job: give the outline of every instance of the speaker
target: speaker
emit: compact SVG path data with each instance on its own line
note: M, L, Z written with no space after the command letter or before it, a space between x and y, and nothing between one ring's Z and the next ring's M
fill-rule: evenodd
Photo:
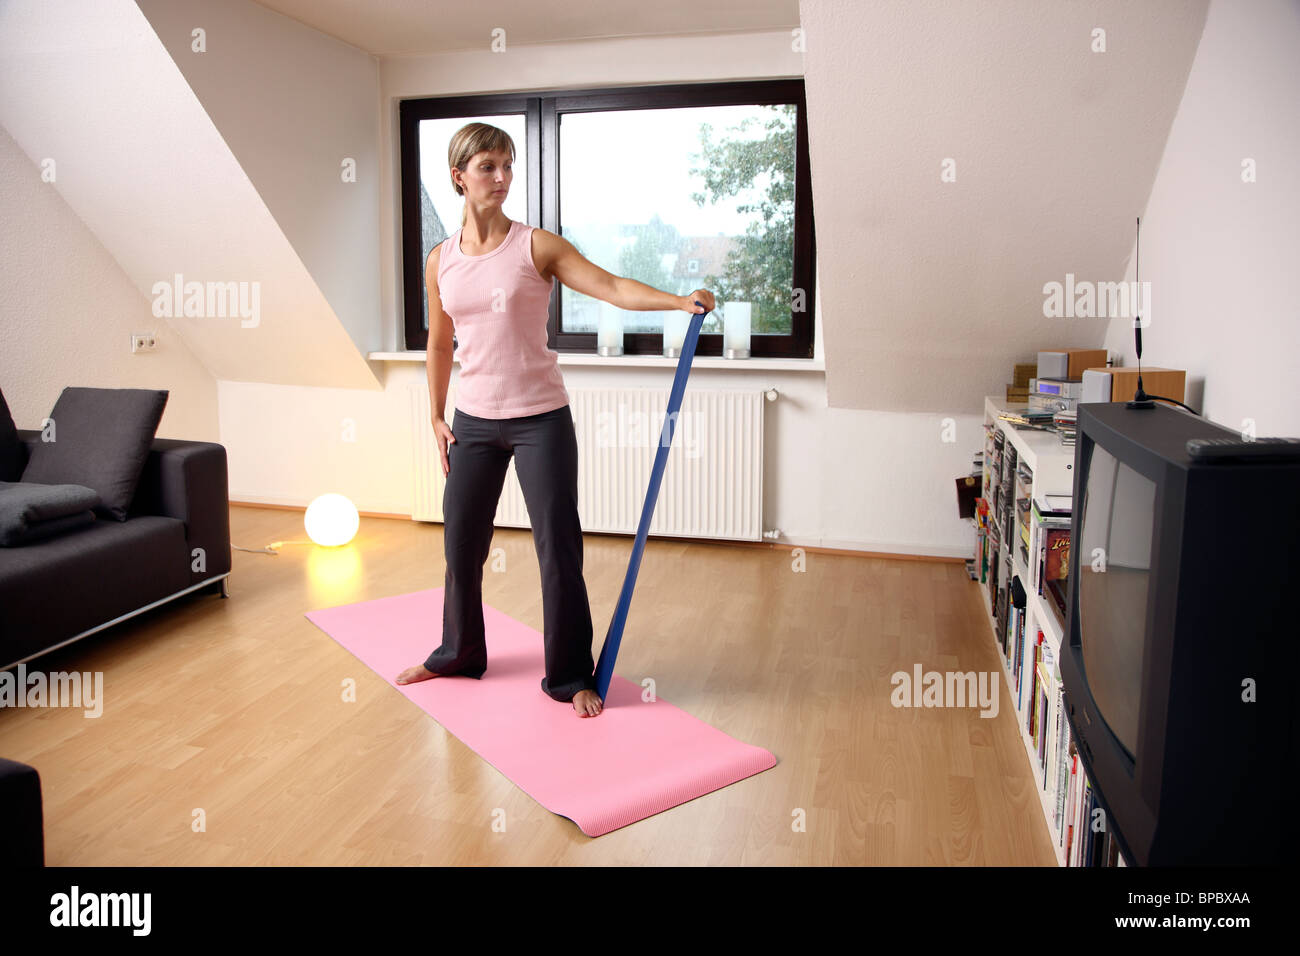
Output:
M1137 390L1137 367L1099 367L1084 370L1082 377L1082 392L1081 403L1130 401ZM1186 371L1147 366L1142 369L1143 384L1145 392L1182 402L1184 399Z

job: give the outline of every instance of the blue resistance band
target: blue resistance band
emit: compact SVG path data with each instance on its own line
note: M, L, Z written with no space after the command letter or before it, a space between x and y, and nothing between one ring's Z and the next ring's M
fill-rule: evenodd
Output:
M615 661L620 645L652 517L657 500L687 381L695 353L699 335L707 309L703 312L693 313L676 371L646 497L627 572L616 610L599 657L595 674L597 683L596 692L603 702L612 678ZM703 309L703 303L694 302Z

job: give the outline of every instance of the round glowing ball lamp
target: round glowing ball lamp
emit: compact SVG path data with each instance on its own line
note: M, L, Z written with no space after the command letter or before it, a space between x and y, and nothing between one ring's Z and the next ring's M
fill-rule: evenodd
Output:
M347 497L336 493L329 493L317 497L307 508L304 520L306 533L316 543L323 546L341 546L351 541L359 527L359 517L357 509Z

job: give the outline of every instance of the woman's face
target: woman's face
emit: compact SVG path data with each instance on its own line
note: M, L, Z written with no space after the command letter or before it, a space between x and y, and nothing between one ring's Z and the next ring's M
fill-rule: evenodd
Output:
M475 154L461 173L463 186L467 197L484 204L505 202L513 177L513 161L508 151L489 152L485 151Z

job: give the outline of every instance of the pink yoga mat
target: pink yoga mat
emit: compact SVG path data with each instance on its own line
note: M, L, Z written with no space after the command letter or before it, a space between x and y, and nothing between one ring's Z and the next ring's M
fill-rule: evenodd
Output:
M423 661L441 642L443 587L309 612L305 616L550 811L574 821L587 836L599 836L776 766L776 758L767 750L740 742L659 698L645 703L640 686L615 675L609 687L601 715L579 718L569 703L556 702L542 691L543 641L541 633L485 604L484 613L489 663L483 678L445 677L398 686L394 680L403 669Z

